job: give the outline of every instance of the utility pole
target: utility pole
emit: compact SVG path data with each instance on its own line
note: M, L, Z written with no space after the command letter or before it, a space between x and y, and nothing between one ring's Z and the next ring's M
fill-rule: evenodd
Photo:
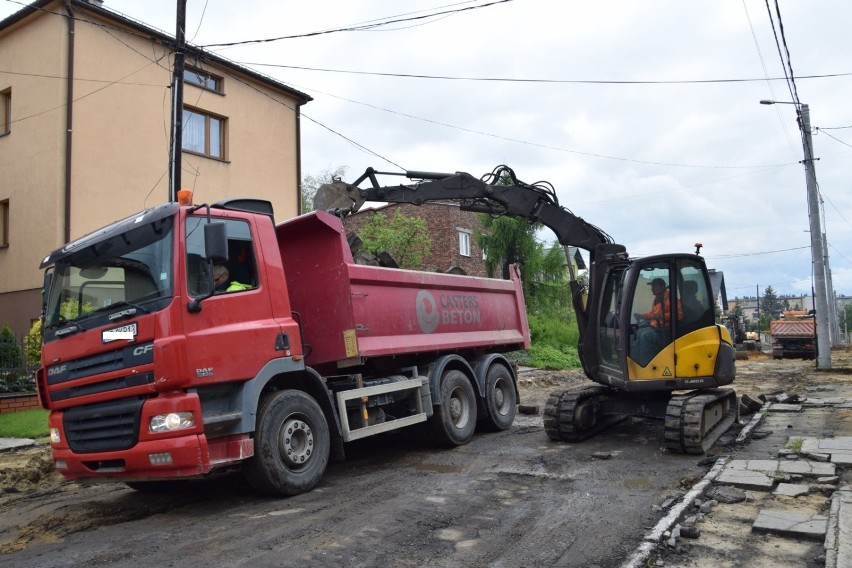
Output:
M824 256L824 262L826 278L827 299L829 306L829 315L830 343L832 347L838 345L840 334L837 313L837 304L833 286L832 272L830 267L828 249L828 245L826 233L822 232L822 237Z
M804 161L806 175L807 193L811 247L817 335L817 368L831 368L831 351L830 314L826 276L824 236L821 228L819 198L815 172L809 110L809 106L803 103L768 100L761 100L760 104L768 105L779 104L792 104L796 106L804 150Z
M804 145L804 162L806 174L810 232L816 304L817 352L817 368L831 368L831 336L829 323L830 313L827 296L825 254L823 247L823 233L821 227L818 191L815 172L811 131L809 108L807 104L802 104L797 106Z
M183 83L185 52L186 43L185 38L186 0L177 0L176 30L175 39L175 54L172 83L171 87L172 91L171 126L168 201L172 202L177 201L177 193L180 189L181 185L182 153L182 118L183 96Z

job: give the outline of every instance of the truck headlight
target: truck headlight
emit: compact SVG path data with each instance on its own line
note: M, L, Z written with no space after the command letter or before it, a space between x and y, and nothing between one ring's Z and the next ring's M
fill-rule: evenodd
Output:
M57 444L60 443L61 439L60 433L58 428L50 428L50 439L51 443Z
M150 432L154 433L165 432L169 432L192 428L195 424L193 412L174 412L166 414L153 416L150 421Z

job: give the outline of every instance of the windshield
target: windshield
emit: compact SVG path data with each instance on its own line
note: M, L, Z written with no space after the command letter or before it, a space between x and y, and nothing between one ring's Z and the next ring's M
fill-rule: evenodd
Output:
M89 246L58 260L49 292L45 320L45 326L58 325L66 322L81 321L93 314L100 313L120 306L133 305L149 311L141 305L157 299L172 297L173 291L173 265L172 261L173 217L169 216L135 228Z

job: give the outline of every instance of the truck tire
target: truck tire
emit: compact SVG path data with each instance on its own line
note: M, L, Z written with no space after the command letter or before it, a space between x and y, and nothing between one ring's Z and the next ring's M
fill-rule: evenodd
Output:
M297 390L284 390L266 396L260 406L255 434L255 452L253 457L247 461L244 467L244 475L251 486L264 493L283 495L297 495L311 490L320 480L328 463L330 448L330 436L327 421L318 403L307 393Z
M517 395L511 373L503 364L497 363L491 365L485 379L485 403L487 410L487 416L484 421L490 429L501 431L510 428L514 420L517 409Z
M467 376L459 370L448 370L442 376L440 386L440 406L436 406L433 415L429 418L427 425L431 439L439 445L446 447L460 446L468 443L474 434L477 420L476 401L473 388Z

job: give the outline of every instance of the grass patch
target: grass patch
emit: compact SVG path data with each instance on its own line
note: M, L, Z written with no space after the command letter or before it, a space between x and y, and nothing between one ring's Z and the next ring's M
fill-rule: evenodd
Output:
M581 363L577 351L579 332L575 322L552 316L534 315L529 315L529 320L531 339L531 345L522 364L528 365L533 367L560 370L581 368Z
M532 345L529 351L529 365L536 368L553 369L557 370L579 368L581 365L577 352L575 348L566 348L558 349L549 345L537 344L539 345Z
M0 413L0 437L21 438L29 438L34 439L44 437L49 435L48 419L49 411L42 409L30 409L17 412L8 412Z
M789 438L786 444L786 448L796 452L800 454L803 444L804 440L803 438L793 437L794 438Z

